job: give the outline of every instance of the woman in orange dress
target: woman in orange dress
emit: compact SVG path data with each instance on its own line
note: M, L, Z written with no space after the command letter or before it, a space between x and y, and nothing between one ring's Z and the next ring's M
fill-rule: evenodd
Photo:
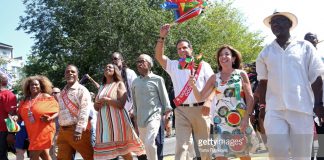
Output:
M18 111L19 115L25 123L30 142L28 150L30 151L30 160L39 160L39 156L40 157L45 160L51 160L49 153L50 148L53 143L53 139L55 132L55 122L52 120L58 115L59 107L54 97L50 95L52 91L52 84L47 77L43 76L32 76L25 79L23 83L24 100L22 100L19 106Z

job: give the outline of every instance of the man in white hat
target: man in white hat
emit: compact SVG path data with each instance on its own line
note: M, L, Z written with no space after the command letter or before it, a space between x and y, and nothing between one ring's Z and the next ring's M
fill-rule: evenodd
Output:
M294 14L287 12L277 12L264 19L265 25L271 28L272 32L276 37L274 41L268 45L266 45L259 55L256 62L256 71L257 69L260 91L260 106L266 106L266 113L264 125L268 140L267 143L269 151L269 158L278 160L291 158L294 159L310 159L311 155L311 150L313 135L313 107L315 113L322 119L324 113L323 109L322 92L323 85L321 75L324 71L324 66L318 54L316 54L316 49L309 43L303 40L299 41L291 39L290 31L295 28L298 22L297 18Z

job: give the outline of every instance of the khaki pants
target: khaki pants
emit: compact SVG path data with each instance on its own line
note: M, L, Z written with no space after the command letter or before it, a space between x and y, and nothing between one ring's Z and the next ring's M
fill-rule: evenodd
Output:
M201 157L202 160L206 160L210 159L210 145L199 145L199 142L210 139L209 138L210 130L210 117L208 116L203 116L201 112L202 106L198 107L177 107L175 110L175 117L176 139L176 147L175 160L185 160L187 159L188 149L190 142L191 134L193 130L197 143L198 143Z
M76 151L80 153L84 160L93 160L93 155L94 151L92 146L91 145L91 135L90 130L85 130L82 134L81 140L77 141L74 141L74 133L75 127L64 128L60 127L60 128L57 141L58 151L58 155L57 159L60 160L71 160L72 158L72 154L76 152Z
M143 128L139 127L139 136L140 138L143 142L145 147L147 158L149 160L158 160L157 150L156 139L157 135L159 131L160 125L160 119L155 119L151 121L150 121L145 128Z

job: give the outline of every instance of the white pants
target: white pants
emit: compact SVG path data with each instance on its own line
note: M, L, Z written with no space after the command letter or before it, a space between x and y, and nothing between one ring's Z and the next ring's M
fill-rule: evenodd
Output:
M157 147L155 143L155 140L157 136L159 130L160 124L161 119L156 119L149 122L146 128L138 128L139 132L139 137L143 142L145 147L147 159L150 160L158 160L157 153Z
M288 110L268 110L265 116L264 125L267 137L267 144L269 151L269 160L288 160L290 156L294 160L309 160L311 156L312 143L313 137L313 120L312 115L307 115L309 114Z

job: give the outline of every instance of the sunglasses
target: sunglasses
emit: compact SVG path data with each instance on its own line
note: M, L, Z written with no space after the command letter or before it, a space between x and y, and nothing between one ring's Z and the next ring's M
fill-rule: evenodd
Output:
M137 60L136 63L140 63L141 64L147 61L145 60Z
M288 18L281 16L277 17L272 18L270 22L269 23L270 25L279 24L285 23L289 23L290 21Z

